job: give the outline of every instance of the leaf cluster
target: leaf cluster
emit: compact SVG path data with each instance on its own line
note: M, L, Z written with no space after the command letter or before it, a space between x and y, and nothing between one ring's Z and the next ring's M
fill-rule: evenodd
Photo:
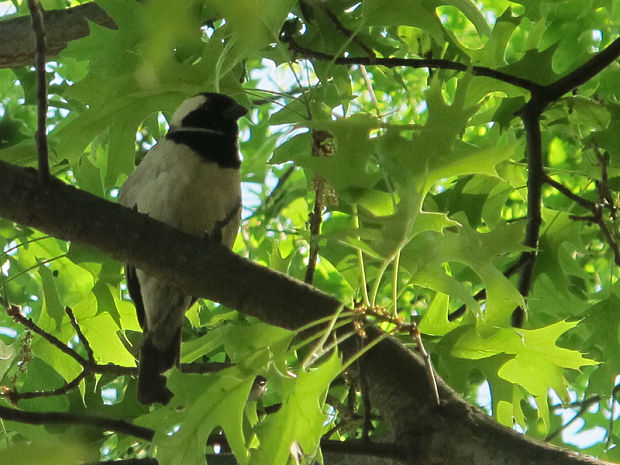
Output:
M203 91L227 92L252 110L241 126L242 179L244 184L244 220L234 250L247 258L303 280L313 248L319 252L312 284L352 307L383 308L399 323L417 325L439 376L505 426L604 458L616 459L616 378L620 371L616 210L620 180L618 60L576 90L553 101L540 117L542 158L546 175L565 187L565 193L548 183L541 187L542 226L530 293L520 293L518 279L528 215L527 129L516 115L532 94L514 80L543 86L554 82L611 44L620 29L618 0L529 1L410 0L386 4L379 0L166 1L134 2L98 0L118 29L91 24L89 36L73 42L48 64L50 166L55 177L113 202L121 185L147 151L166 131L168 116L185 97ZM388 425L365 399L361 385L331 347L245 316L216 303L200 300L187 314L183 330L182 363L222 363L218 373L194 374L175 369L168 376L175 397L169 406L149 409L136 403L136 379L122 369L134 366L139 343L138 325L119 264L105 255L0 219L0 300L7 309L15 304L38 327L84 357L120 368L82 378L63 394L19 399L19 409L108 416L155 430L152 441L76 427L50 428L5 421L0 459L25 461L28 454L44 454L49 441L67 438L83 448L60 452L56 463L69 463L77 453L84 460L156 457L160 464L197 464L225 449L241 463L310 463L321 456L320 441L368 436L385 441ZM74 381L84 369L75 359L0 312L0 384L11 394L53 391ZM36 69L23 67L0 70L0 160L19 165L36 166ZM383 66L337 62L357 57L432 60L425 66ZM563 433L570 411L580 416L583 429L598 432L590 442ZM528 308L525 328L511 328L511 316L516 307ZM267 392L258 401L251 396L258 375L268 379ZM473 67L495 70L514 79L500 79L475 72ZM601 209L594 221L577 196ZM50 8L66 9L72 2L43 2ZM457 63L460 67L434 66L433 60ZM370 323L391 331L395 326L379 320ZM311 212L320 201L320 224ZM317 148L317 133L330 145ZM585 412L578 402L597 406ZM28 14L21 3L14 14Z

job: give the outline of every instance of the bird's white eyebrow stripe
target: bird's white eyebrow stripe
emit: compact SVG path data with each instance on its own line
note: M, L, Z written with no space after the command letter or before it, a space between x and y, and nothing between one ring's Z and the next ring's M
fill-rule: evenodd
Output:
M179 127L181 128L170 129L167 134L170 134L180 132L195 132L212 134L219 135L225 135L225 132L216 130L203 128L193 127Z

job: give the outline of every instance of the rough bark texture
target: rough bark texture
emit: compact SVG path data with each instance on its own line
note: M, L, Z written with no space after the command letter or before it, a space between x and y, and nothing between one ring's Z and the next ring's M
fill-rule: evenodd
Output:
M115 24L112 20L96 3L92 2L63 10L52 10L44 12L44 20L46 35L46 55L48 59L55 56L66 47L68 42L87 36L91 32L87 21L91 21L105 27L116 28ZM22 66L34 64L35 46L34 35L31 24L30 16L22 16L0 21L0 68L13 68Z
M66 240L93 247L123 262L129 262L158 277L175 281L189 294L209 298L278 326L294 329L318 318L333 314L340 304L337 300L299 281L248 261L232 253L222 246L178 231L164 224L116 204L111 203L54 179L47 188L39 187L36 170L16 167L0 161L0 216ZM436 408L432 402L424 365L418 357L395 339L386 339L369 351L361 360L361 368L365 373L374 405L379 409L394 433L394 441L404 450L402 463L436 465L461 464L490 465L515 464L524 465L601 464L606 463L534 441L499 425L475 408L466 403L439 379L441 406ZM370 337L376 337L379 331L370 329ZM346 354L355 349L342 347ZM388 463L377 458L374 463Z

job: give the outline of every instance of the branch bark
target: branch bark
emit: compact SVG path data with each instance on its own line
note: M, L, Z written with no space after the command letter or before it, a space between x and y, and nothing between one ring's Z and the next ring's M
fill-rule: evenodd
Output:
M0 161L0 216L58 237L96 248L121 261L131 263L158 277L176 282L189 294L207 297L275 325L294 329L319 318L333 314L340 304L337 300L299 281L248 261L217 244L181 232L137 212L109 202L53 179L47 189L40 188L35 170L16 167ZM434 405L424 363L412 352L395 339L388 338L379 343L360 360L361 368L368 380L370 396L392 429L395 442L403 448L403 463L449 464L453 463L482 465L491 464L547 465L600 464L606 463L532 440L500 425L464 401L438 378L441 406ZM355 344L351 342L342 348L345 355L353 353ZM376 328L369 328L368 333L372 339L381 334Z
M89 21L108 28L116 28L116 23L94 2L62 10L44 11L43 16L46 33L46 55L48 59L55 56L67 46L68 42L87 36L90 32ZM0 68L13 68L22 66L33 65L36 51L33 29L28 16L22 16L0 21Z
M48 108L47 95L46 56L46 37L45 24L43 16L44 9L38 0L28 0L28 7L30 11L32 27L35 38L35 64L37 75L37 90L38 110L36 138L38 157L39 178L42 185L47 185L50 177L50 172L48 156L47 125L47 112Z

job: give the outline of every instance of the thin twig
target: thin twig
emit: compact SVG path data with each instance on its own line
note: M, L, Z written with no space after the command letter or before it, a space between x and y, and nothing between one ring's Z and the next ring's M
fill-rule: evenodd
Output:
M319 252L319 238L323 212L325 205L325 182L322 177L315 175L314 179L315 201L313 211L310 215L310 249L308 265L306 270L305 281L308 284L312 284ZM311 153L313 157L323 158L333 156L334 152L333 138L332 134L326 131L316 130L312 130L312 146Z
M611 194L606 194L609 190L605 185L605 181L599 188L600 203L591 202L575 194L563 185L545 175L544 181L566 196L591 212L593 215L569 215L570 220L590 222L597 225L605 237L605 241L609 246L614 256L614 263L620 267L620 245L609 228L603 217L603 207L608 206L612 220L615 216L615 207L612 200L610 203L607 198ZM606 179L606 170L603 173L603 179Z
M575 416L571 418L568 422L562 425L556 430L548 434L544 441L550 441L572 424L574 421L583 416L583 415L591 406L600 402L601 398L598 394L591 397L583 400L584 401L575 402L567 406L560 404L552 406L552 410L572 408L579 407L579 409ZM612 395L612 400L620 386L620 384L614 388Z
M611 399L610 411L609 418L609 424L606 435L607 435L606 446L607 450L611 448L615 439L613 434L614 428L614 424L616 420L616 403L615 399Z
M594 223L598 222L596 216L588 215L581 216L579 215L569 215L569 219L576 221L582 221L587 222Z
M61 341L38 326L32 320L21 315L19 306L6 305L7 314L20 324L29 330L41 336L51 344L78 362L82 367L82 371L75 379L56 389L48 391L17 392L13 390L5 391L4 395L14 403L22 399L29 399L41 397L49 397L59 395L64 395L72 389L78 386L81 380L93 374L108 374L120 376L137 376L137 367L129 367L112 364L101 365L96 363L93 351L87 339L79 327L73 313L69 307L65 309L76 332L83 344L88 354L89 360L85 359L74 350L61 342ZM187 363L181 364L180 369L182 373L194 373L201 374L218 372L233 365L229 363L214 363L205 364L193 363Z
M406 323L399 318L395 318L391 315L384 308L378 307L376 308L359 308L358 311L364 315L366 324L375 324L366 317L371 316L382 322L386 322L395 326L395 329L390 333L407 332L413 338L422 357L425 363L428 378L435 404L440 406L440 401L436 377L429 352L425 349L421 335L416 322Z
M367 57L335 57L330 54L309 49L299 45L285 30L279 37L284 42L289 44L290 49L294 52L307 58L315 58L321 60L332 61L336 64L350 65L383 66L390 68L397 67L446 69L463 72L471 71L473 75L489 77L533 92L538 92L542 90L542 86L530 80L517 77L513 75L481 66L468 67L467 65L449 60L441 59L389 58L383 58L375 56Z
M154 430L140 426L121 420L95 416L78 415L64 412L40 412L24 411L8 407L0 406L0 418L6 420L29 424L41 425L56 424L68 424L89 426L119 433L130 435L143 440L151 441L155 434Z
M313 210L310 216L310 249L307 268L304 281L312 286L319 253L319 240L320 228L322 221L322 216L324 205L324 196L325 180L318 176L315 179L315 201Z
M416 342L418 350L420 353L425 363L427 375L434 401L436 406L440 406L440 400L437 383L436 376L430 355L426 350L421 337L421 334L415 322L413 322L410 334Z
M6 310L8 315L12 317L15 321L33 332L39 335L61 351L78 362L83 368L87 368L91 365L89 362L59 340L54 336L45 331L37 325L30 319L21 315L19 306L11 305Z
M158 459L147 457L143 457L141 458L123 459L119 460L105 461L101 461L93 463L85 464L88 465L159 465Z
M37 98L38 112L36 138L38 157L39 179L42 186L46 186L49 182L50 172L48 155L47 130L47 115L48 107L47 96L46 57L45 29L42 11L42 7L38 0L27 0L28 7L30 11L35 39L35 65L37 73Z
M365 66L360 64L360 70L362 74L365 84L370 95L376 112L377 118L381 118L381 114L378 100L375 93L371 82L370 77Z
M267 195L265 199L252 213L249 217L248 220L253 218L272 207L274 205L281 199L285 192L282 191L285 185L297 167L292 163L286 170L278 180L278 181L274 188ZM275 217L275 214L271 215Z
M87 339L84 335L75 317L71 308L66 305L65 311L68 316L73 327L78 337L82 343L88 355L88 360L93 363L95 363L94 355L91 347Z
M610 207L611 218L615 220L615 207L613 197L609 185L608 169L609 159L609 154L603 155L598 147L594 146L594 151L601 167L601 181L597 183L597 188L602 205L603 204Z
M594 211L595 207L594 202L589 201L572 192L572 191L562 184L556 181L547 175L545 173L544 178L544 183L548 184L553 187L564 195L580 205L590 211Z
M49 391L31 391L27 392L5 391L4 393L15 406L19 400L39 398L42 397L51 397L61 395L66 395L71 390L77 387L81 381L91 374L89 371L84 370L75 378L70 382L65 384L59 388Z
M373 50L364 43L359 37L357 33L346 27L334 13L323 3L317 2L317 5L319 5L327 16L341 33L342 33L348 38L353 40L353 42L363 49L369 56L374 56Z
M523 262L518 288L522 296L526 297L530 292L538 249L540 229L542 222L542 187L545 176L542 155L542 148L540 122L542 110L538 104L537 96L535 95L522 109L520 113L526 132L527 144L527 160L528 168L527 191L528 220L525 233L524 245L530 249L522 253L521 258ZM522 327L526 315L525 308L519 306L512 312L512 327Z
M368 293L368 288L366 275L364 261L364 255L362 250L359 246L356 249L358 265L360 274L362 294L363 298L363 305L366 307L370 307L370 299ZM357 204L353 203L352 206L353 225L356 230L360 230L360 224L357 206ZM355 238L360 240L360 237Z

